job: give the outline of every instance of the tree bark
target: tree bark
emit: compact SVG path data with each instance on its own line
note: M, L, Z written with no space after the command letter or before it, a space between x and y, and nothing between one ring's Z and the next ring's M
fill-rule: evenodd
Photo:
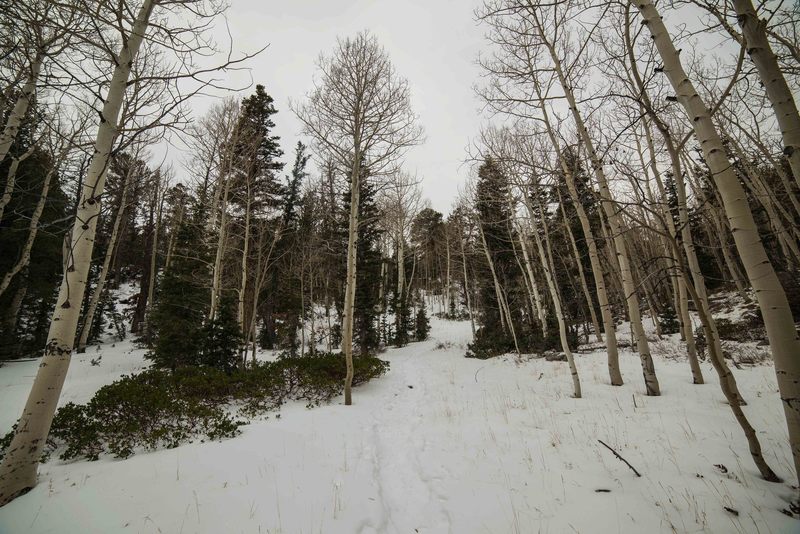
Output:
M567 358L573 383L574 397L581 398L581 388L580 381L573 355L568 344L566 326L562 309L560 293L556 282L552 257L550 251L552 250L546 221L543 215L541 205L537 196L537 212L533 210L527 195L523 195L524 203L529 214L532 226L538 218L541 222L544 232L545 244L543 244L537 228L532 227L532 232L538 249L540 260L550 292L559 329L559 333L562 350Z
M4 160L8 154L14 142L19 131L19 128L27 112L31 102L35 97L36 87L41 69L43 59L44 55L38 52L31 64L28 77L15 103L14 107L8 117L2 133L0 133L0 163Z
M779 389L785 413L796 472L800 474L800 357L800 344L788 300L760 239L757 228L744 191L728 159L718 133L711 119L708 109L684 71L677 51L658 12L650 0L636 0L636 4L651 33L664 64L664 70L692 125L723 202L727 217L731 223L735 242L749 280L755 291L764 321L773 355Z
M39 199L30 220L28 237L22 251L20 258L9 271L5 274L3 279L0 283L0 296L4 293L11 283L14 277L21 271L29 265L31 253L38 231L38 224L46 202L52 177L56 173L54 168L48 171L45 177Z
M464 243L460 235L459 239L461 251L464 282L464 287L466 303L470 320L471 331L473 340L475 339L476 333L475 324L471 302L467 265Z
M620 386L624 383L620 369L615 325L604 276L598 252L597 243L587 214L580 199L572 172L560 149L558 140L552 125L538 84L536 84L536 91L548 136L558 153L559 161L572 202L575 207L588 248L591 267L606 340L606 348L608 356L608 366L611 385Z
M759 19L751 0L732 0L737 14L737 18L746 42L748 54L753 62L770 101L783 138L784 154L788 160L797 185L800 186L800 115L788 84L778 64L777 58L772 49L766 34L766 22Z
M660 396L660 389L649 347L642 323L639 307L639 301L633 279L629 259L617 213L604 171L577 105L574 95L563 71L560 60L552 43L546 40L546 46L550 54L557 76L570 108L580 138L589 155L593 172L600 188L601 206L606 215L616 249L619 262L625 301L628 311L632 334L636 336L636 343L640 357L647 396Z
M343 311L342 330L342 349L345 355L346 375L344 391L345 397L345 405L352 405L352 383L354 374L353 357L353 331L355 294L357 278L357 239L359 220L360 183L360 155L356 153L351 174L350 184L351 188L346 271L345 299Z
M586 302L597 341L602 342L603 340L598 320L586 279L581 259L574 236L570 227L565 208L559 190L559 202L566 231L575 259L578 271L580 285Z
M76 350L80 353L84 352L94 320L96 309L103 292L115 246L117 242L120 227L124 212L127 206L127 198L132 180L134 165L131 166L126 175L121 196L119 207L117 211L113 225L111 234L97 284L93 292L88 306L85 315L84 323Z
M131 69L142 42L156 0L145 0L138 13L128 38L124 39L109 86L95 143L95 149L83 187L65 259L65 271L52 319L43 358L13 437L0 468L0 507L35 486L38 465L58 402L69 365L83 296L90 265L107 164L117 133L117 123Z
M11 200L16 182L16 177L20 163L27 159L32 154L36 147L33 145L24 153L18 157L13 158L8 170L6 184L1 198L0 196L0 222L2 219L5 208Z

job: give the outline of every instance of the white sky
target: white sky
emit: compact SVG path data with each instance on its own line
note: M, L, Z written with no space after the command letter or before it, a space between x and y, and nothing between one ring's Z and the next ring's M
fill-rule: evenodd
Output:
M293 159L293 148L300 137L300 124L288 107L289 100L301 100L311 88L319 54L331 50L338 36L350 36L366 28L374 34L387 51L399 75L408 79L412 92L412 104L426 133L426 143L410 150L407 156L405 169L421 177L424 194L438 211L449 212L459 184L466 178L468 166L462 164L466 156L466 146L480 129L479 102L472 89L480 74L475 62L482 43L483 30L475 23L473 12L479 0L314 0L282 1L270 0L233 0L227 15L235 51L253 51L269 43L269 49L249 62L254 83L261 83L273 97L279 113L274 116L276 134L280 136L288 171ZM210 101L193 103L194 113L201 113ZM223 33L217 37L221 45L225 46L227 37ZM253 89L241 93L246 97Z

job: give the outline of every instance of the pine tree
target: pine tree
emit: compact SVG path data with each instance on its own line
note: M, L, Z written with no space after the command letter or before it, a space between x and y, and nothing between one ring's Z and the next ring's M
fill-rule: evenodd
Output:
M201 234L197 225L185 224L178 229L175 240L175 249L172 263L165 273L162 281L157 305L151 315L151 321L156 337L154 348L148 355L156 367L175 369L182 366L199 364L201 351L203 347L203 322L208 305L207 276L206 263L202 257Z
M295 160L290 177L286 177L287 184L284 190L282 201L281 230L281 237L277 244L275 254L280 260L274 272L273 280L274 286L270 295L265 297L272 300L271 308L274 314L281 319L275 334L278 341L278 346L287 351L293 356L297 353L299 346L297 334L302 322L300 315L301 306L300 283L301 239L308 234L309 228L304 228L305 232L301 232L301 226L307 226L312 222L302 218L304 214L307 218L311 213L298 213L298 208L303 208L302 189L303 182L307 177L306 167L311 156L307 154L305 145L298 141L295 150Z
M501 303L498 298L498 290L507 295L509 308L517 308L515 289L523 285L521 279L522 274L513 255L512 241L513 237L510 231L508 221L513 220L507 200L510 194L508 181L492 158L487 158L479 169L476 191L476 209L488 254L491 259L500 288L495 286L494 278L489 265L485 265L478 277L478 306L481 312L479 319L480 327L476 333L475 342L471 345L469 354L484 357L505 353L514 349L514 344L502 315Z
M429 334L430 328L429 320L426 312L426 308L423 304L419 309L416 315L415 327L416 341L423 341L427 339Z
M236 316L236 302L232 295L226 294L221 299L219 308L213 320L209 321L202 327L200 352L198 362L199 364L215 368L229 373L236 369L238 360L237 351L241 341L241 333Z
M242 100L236 147L234 145L234 167L241 173L239 177L234 177L240 187L245 180L250 182L252 201L251 209L257 212L280 207L285 191L277 176L285 165L279 160L283 153L279 145L280 137L271 134L275 126L272 116L278 112L274 106L274 100L266 91L264 85L258 84L254 94ZM236 203L243 203L242 192L238 190L232 201Z
M63 268L61 256L64 236L69 222L67 216L68 204L61 184L66 180L57 173L50 179L49 190L39 222L28 265L12 279L9 286L0 297L0 358L13 358L40 351L45 342L52 308L56 297L56 290ZM41 194L44 177L53 170L52 157L36 146L30 155L19 163L12 195L0 221L0 279L12 268L20 258L29 235L31 218ZM32 106L21 125L19 133L9 152L11 156L20 156L32 146L35 127L38 119L36 108ZM5 182L11 162L10 156L0 163L0 175Z

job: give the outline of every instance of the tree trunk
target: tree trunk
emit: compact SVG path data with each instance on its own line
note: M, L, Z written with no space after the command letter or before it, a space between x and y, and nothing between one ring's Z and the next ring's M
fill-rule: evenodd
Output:
M473 341L474 341L476 334L475 324L471 302L467 266L464 243L460 236L459 241L461 250L463 271L464 283L465 298L469 316L472 336Z
M145 0L137 15L131 32L119 52L102 113L91 163L86 177L72 230L68 254L65 258L65 271L52 319L43 358L16 430L0 467L0 507L36 485L37 468L57 405L69 365L83 296L89 269L107 164L117 133L117 123L130 72L146 31L155 0Z
M544 307L534 273L526 243L524 238L520 238L520 243L523 253L523 258L525 265L527 276L530 282L534 302L533 302L541 328L543 337L547 337L548 333L546 311Z
M640 358L647 395L652 396L660 396L660 389L649 347L642 323L639 307L639 301L633 281L629 258L622 234L621 227L613 200L604 171L577 105L574 95L563 71L556 51L552 44L548 42L547 47L554 64L554 68L570 108L580 138L590 157L591 167L600 188L601 205L606 216L617 252L625 300L631 325L631 330L635 337Z
M27 112L31 102L35 97L36 87L41 69L43 58L43 54L38 52L31 64L28 77L15 103L14 107L8 117L2 133L0 133L0 163L4 160L8 154L14 142L19 131L19 128Z
M131 165L126 175L121 196L119 207L117 211L113 225L112 230L97 284L93 292L88 306L85 313L84 323L79 340L77 350L79 353L83 353L87 344L89 335L94 321L95 312L103 292L115 246L119 235L119 230L124 212L127 206L127 198L130 188L135 165Z
M524 202L529 214L532 226L538 218L543 226L546 249L543 244L537 228L533 227L532 230L539 254L540 260L550 292L559 329L559 333L562 350L566 355L572 378L575 398L581 398L581 385L574 358L568 343L566 326L562 310L560 293L555 278L554 267L551 254L551 246L545 218L537 195L537 211L535 215L527 195L523 195Z
M353 331L355 294L357 278L357 240L359 220L360 180L360 155L356 153L350 179L350 207L348 233L348 242L346 272L345 303L344 301L342 328L342 349L345 355L346 375L344 391L345 397L345 405L352 405L352 383L354 374L353 359Z
M572 172L559 147L559 143L549 117L539 86L534 84L548 135L553 145L557 150L560 164L570 196L575 207L588 248L591 267L606 340L606 348L608 356L608 366L611 385L620 386L624 384L620 369L616 333L616 328L609 299L596 241L588 216L580 200Z
M691 319L688 307L687 291L686 284L682 276L678 278L677 269L681 262L679 249L673 253L673 247L666 243L665 248L665 253L671 257L673 264L670 270L670 275L678 290L678 305L675 309L679 316L683 331L689 362L694 384L703 384L704 380L698 360ZM644 126L650 159L650 164L661 198L666 202L667 192L658 169L653 139L649 125L646 122ZM666 141L673 162L673 178L677 184L679 180L683 186L683 178L671 136ZM665 231L676 240L678 233L668 206L662 208L662 216L666 223ZM689 243L692 238L687 214L679 214L681 225L681 234L685 244L688 232ZM660 122L656 123L663 127L662 136L670 136L669 130ZM681 209L680 194L678 194L679 200L679 210L686 210L685 201ZM739 399L738 388L732 388ZM691 252L696 262L696 255L693 248ZM645 94L642 98L648 98ZM692 263L690 259L690 270Z
M5 208L11 200L16 182L16 177L20 163L29 157L35 149L35 145L33 145L24 153L18 157L13 158L8 170L6 184L1 198L0 196L0 222L2 219Z
M221 203L219 209L221 210L220 219L220 226L216 249L215 258L212 273L212 285L208 320L213 320L215 316L221 289L222 264L225 253L226 244L227 222L227 207L230 184L230 175L222 173L222 176L225 181Z
M242 257L241 266L241 283L239 291L238 306L238 322L240 331L244 332L245 316L245 298L247 286L247 264L249 252L250 230L251 208L251 198L250 183L248 182L246 186L247 190L247 196L245 212L245 220Z
M39 199L30 220L28 237L22 251L21 257L5 275L0 285L0 296L4 293L11 283L13 278L29 264L31 253L38 231L38 224L46 202L52 177L56 173L54 168L48 171L45 177Z
M482 222L478 222L483 247L492 276L496 293L501 320L504 326L504 330L508 330L512 336L517 354L521 355L512 319L509 308L495 269L482 227Z
M728 159L721 141L712 121L707 107L684 72L677 52L658 12L649 0L637 0L637 5L652 35L660 55L664 62L664 70L689 118L722 199L727 216L733 229L734 239L749 280L755 291L764 321L774 360L778 384L786 418L796 472L800 473L800 378L800 344L788 300L760 239L757 228L744 191Z
M560 192L557 188L560 206L566 231L575 259L578 271L580 285L586 302L597 341L602 342L603 340L598 320L586 279L581 259L574 236L570 227L566 212Z
M736 11L738 21L746 41L748 54L753 62L770 101L783 138L784 154L788 160L797 185L800 186L800 116L790 88L778 64L777 59L770 45L765 31L766 23L758 18L751 0L733 0L733 5Z

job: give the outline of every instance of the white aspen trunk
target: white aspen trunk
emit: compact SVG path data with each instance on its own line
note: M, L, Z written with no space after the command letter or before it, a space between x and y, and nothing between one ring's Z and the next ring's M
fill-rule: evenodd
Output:
M800 186L800 116L790 88L780 68L765 31L766 21L759 20L751 0L732 0L737 14L737 18L746 42L748 54L756 67L760 79L773 108L783 138L784 154L788 160L797 185Z
M300 321L301 341L301 345L300 356L304 358L305 352L305 329L304 325L305 311L305 299L304 274L304 270L301 265L300 276Z
M532 291L533 304L536 311L538 319L540 323L543 337L547 337L548 333L546 311L544 307L531 263L529 254L527 248L526 240L522 237L523 233L520 232L521 238L520 243L523 253L523 258L525 265L525 269Z
M175 242L175 237L181 226L183 221L184 211L184 207L182 204L177 207L175 219L168 244L164 267L165 271L170 267L174 250Z
M227 214L227 207L230 184L229 174L224 174L225 181L221 203L220 227L212 273L212 283L210 304L209 311L209 320L213 320L215 316L221 287L221 278L222 264L225 253L226 246Z
M493 261L491 257L482 227L482 222L479 221L479 229L483 247L492 276L497 297L501 321L504 330L508 330L512 336L517 354L521 355L510 311L504 294L495 270Z
M580 381L573 355L568 344L566 327L561 304L561 298L555 278L554 266L550 252L551 248L546 222L543 216L542 209L537 196L538 217L535 215L527 195L523 195L524 203L528 211L532 227L532 233L538 249L540 261L550 292L559 329L559 333L562 350L566 355L572 378L575 398L581 398L581 388ZM541 221L544 232L546 249L536 227L533 227L537 219Z
M595 175L599 183L601 194L601 202L610 230L613 246L616 250L616 258L620 268L619 272L622 282L623 297L628 310L628 315L631 325L631 332L639 353L647 395L652 396L660 396L660 389L649 347L642 323L639 307L639 301L633 278L633 274L622 230L601 162L598 161L595 150L584 124L578 113L574 99L570 98L571 104L578 128L591 157Z
M400 310L402 306L406 306L406 300L404 295L405 287L405 269L404 264L405 260L404 251L404 236L401 225L397 243L397 300L395 308L396 318L396 335L403 326Z
M475 324L471 302L467 265L465 250L463 239L459 238L461 251L464 282L465 298L470 321L472 340L474 341L476 334Z
M598 342L602 342L603 340L598 319L594 307L589 289L587 283L582 263L575 239L569 224L565 208L559 190L559 202L563 218L565 228L568 236L578 269L580 285L590 314L590 319L592 323L596 338Z
M687 290L683 278L678 276L677 272L680 264L679 251L673 252L673 248L669 243L665 243L665 253L672 259L672 265L670 269L670 275L672 282L677 290L676 300L677 305L675 309L680 318L689 362L694 384L703 384L704 380L698 359L691 318L688 307ZM666 202L667 192L658 169L654 144L650 126L645 122L644 127L650 160L650 165L660 196ZM678 233L668 206L662 205L662 216L667 225L664 229L673 239L677 239ZM688 219L684 222L681 216L681 230L682 236L688 231L691 237ZM676 182L682 179L679 166L673 169L674 178ZM674 150L671 139L666 141L669 145L668 150L672 154Z
M343 309L342 330L342 349L345 355L346 375L344 391L345 397L345 405L352 405L352 382L354 374L353 357L353 334L355 294L357 278L357 239L359 220L360 183L360 155L356 149L350 182L351 191L350 198L350 204L346 274L345 300Z
M47 173L45 177L39 199L30 220L28 236L19 260L14 265L4 276L2 282L0 282L0 295L2 295L7 289L16 275L29 265L31 253L38 231L38 224L46 202L52 177L55 173L55 169L51 168Z
M674 174L682 241L696 296L692 297L698 310L702 309L706 317L704 328L709 348L718 354L722 354L721 342L714 318L710 311L707 290L704 277L701 271L695 248L689 219L687 193L679 155L671 138L662 133L663 134L671 160ZM738 389L733 373L722 358L715 367L721 379L727 382L727 387L731 392L736 403L742 406L746 404ZM724 231L720 224L717 229L720 233ZM723 241L723 249L727 249ZM690 289L684 284L686 290ZM712 216L715 221L719 220Z
M408 282L405 286L404 290L405 294L404 301L405 305L408 305L408 301L411 295L410 290L413 286L413 284L416 272L417 262L417 257L416 250L412 250L412 270Z
M573 175L560 149L558 139L552 126L539 86L535 84L536 91L547 132L551 142L558 152L559 161L572 202L575 207L588 248L597 298L601 313L608 357L608 366L611 385L620 386L624 384L620 369L616 333L616 326L614 321L605 280L594 234L590 224L588 216L580 200Z
M65 260L64 275L54 311L44 355L12 440L0 465L0 507L35 486L38 465L58 402L69 365L90 263L107 164L117 133L117 123L131 69L143 39L156 0L145 0L137 15L131 31L118 54L103 109L92 158L83 187Z
M735 243L749 280L755 292L764 321L773 356L780 394L785 413L796 472L800 473L800 378L800 344L788 300L760 239L757 228L744 191L728 159L718 133L711 119L708 109L684 71L677 51L656 8L649 0L637 0L637 6L650 31L664 64L664 70L691 123L713 177L732 228Z
M564 73L553 45L548 42L547 47L552 59L557 76L568 103L581 140L589 155L593 172L600 188L601 205L608 221L617 253L625 300L631 325L631 331L635 338L640 357L647 396L660 396L660 389L649 347L642 323L639 307L639 302L632 276L629 258L622 234L621 227L604 171L577 105L574 95Z
M244 331L245 317L245 298L247 286L247 263L249 252L250 230L251 208L251 192L249 180L247 184L247 197L245 213L245 221L243 241L242 259L241 264L241 283L239 291L238 306L238 313L237 315L240 331ZM302 273L301 275L301 285L302 283Z
M743 431L747 440L751 456L764 479L773 482L780 482L780 479L769 466L763 456L761 446L756 433L743 411L741 403L737 402L738 391L731 389L731 384L736 385L735 380L728 380L724 379L725 368L723 355L719 346L709 345L710 361L717 372L720 380L720 386L736 419ZM711 330L711 316L703 306L698 306L698 315L707 333ZM682 268L683 278L687 289L696 302L702 300L690 282L686 270Z
M446 267L445 298L445 313L449 313L450 309L451 293L451 259L450 248L449 231L445 227L446 249Z
M312 356L316 353L317 349L316 323L315 319L316 313L314 302L314 273L313 266L312 264L309 274L309 295L310 317L310 327L309 352Z
M7 332L13 333L16 327L19 313L24 299L27 293L28 288L28 284L22 283L14 293L10 303L9 308L4 319L4 327ZM22 275L25 276L26 272Z
M784 257L795 269L800 261L800 249L797 244L800 240L800 234L793 218L785 209L781 203L775 199L770 187L762 181L757 170L750 164L740 144L728 136L734 152L744 168L745 172L740 175L743 183L764 208L767 213L769 222L772 227ZM783 223L784 219L788 223L788 227ZM721 127L720 132L726 133Z
M164 199L163 194L159 201L160 176L156 186L156 199L158 207L153 232L153 239L151 253L148 291L146 307L149 311L153 304L155 291L157 262L158 240L163 209L163 205ZM145 320L147 322L147 314ZM149 332L147 336L149 340Z
M0 196L0 219L1 221L5 209L12 197L16 181L16 177L20 163L29 157L35 149L35 145L29 148L26 152L18 157L13 158L8 170L6 184L1 198Z
M89 302L85 315L84 323L78 343L77 350L80 353L84 352L94 320L95 313L101 297L109 271L114 250L118 237L122 219L127 205L127 199L133 177L135 165L131 165L126 174L120 199L120 204L117 210L110 237L97 283Z
M0 163L4 160L8 154L16 138L23 119L27 112L31 102L35 97L36 89L44 55L40 52L38 52L31 63L28 77L23 87L7 120L2 133L0 133Z
M327 353L331 353L333 348L332 343L332 326L330 310L329 290L330 282L330 276L328 275L325 282L325 311L327 326L326 345L326 349Z

